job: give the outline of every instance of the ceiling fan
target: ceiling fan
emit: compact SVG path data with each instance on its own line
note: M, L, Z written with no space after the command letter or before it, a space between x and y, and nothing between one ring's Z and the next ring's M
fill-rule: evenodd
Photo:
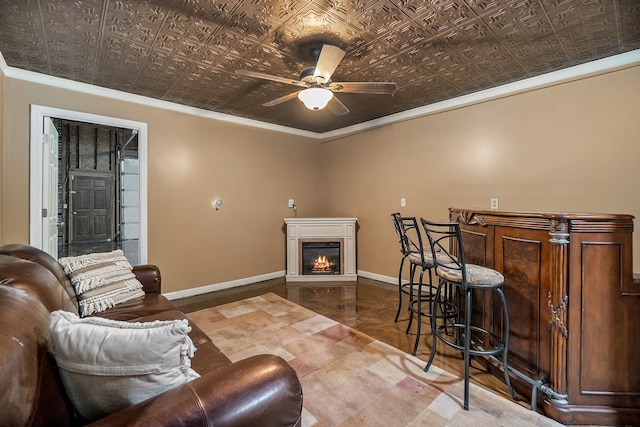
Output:
M353 93L380 94L392 95L397 88L396 82L332 82L331 76L345 55L345 51L332 45L323 45L321 49L312 49L311 54L316 62L316 66L305 68L300 74L299 81L248 70L236 70L237 74L298 86L305 88L265 103L262 106L274 106L297 97L311 110L320 110L327 106L334 115L344 115L350 111L347 107L333 95L334 92Z

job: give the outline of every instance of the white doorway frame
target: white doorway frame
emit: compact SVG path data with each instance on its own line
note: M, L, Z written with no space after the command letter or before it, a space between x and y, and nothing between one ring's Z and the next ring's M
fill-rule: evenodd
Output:
M147 123L56 108L31 104L30 131L30 190L29 235L30 245L42 249L42 211L43 207L42 198L43 191L42 184L43 160L41 144L44 117L49 117L122 128L136 129L138 133L138 145L140 188L139 187L140 208L139 264L144 264L148 262L147 216Z

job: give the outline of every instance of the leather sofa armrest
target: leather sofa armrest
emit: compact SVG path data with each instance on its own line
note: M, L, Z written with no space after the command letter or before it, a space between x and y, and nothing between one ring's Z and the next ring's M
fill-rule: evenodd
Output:
M143 285L143 289L145 293L152 293L161 294L161 277L159 268L156 265L148 264L143 265L133 266L133 272L136 277L141 283Z
M281 358L271 355L257 355L224 367L139 404L130 407L90 424L91 427L108 426L207 426L225 427L258 426L264 427L301 426L302 390L300 382L293 368Z

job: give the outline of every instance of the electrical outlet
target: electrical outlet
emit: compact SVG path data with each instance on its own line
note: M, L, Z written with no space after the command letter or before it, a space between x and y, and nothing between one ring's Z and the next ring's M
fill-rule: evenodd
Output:
M400 206L402 207L406 207L406 198L401 198L400 201Z
M491 208L491 210L498 210L499 208L499 199L497 198L491 198L490 204Z
M295 204L294 199L288 199L288 207L291 208L295 207Z

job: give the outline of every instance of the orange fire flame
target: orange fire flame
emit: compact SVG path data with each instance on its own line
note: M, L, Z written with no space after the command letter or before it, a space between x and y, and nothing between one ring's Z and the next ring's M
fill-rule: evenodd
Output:
M313 271L330 271L331 267L331 265L329 261L326 256L322 255L318 256L313 262Z

